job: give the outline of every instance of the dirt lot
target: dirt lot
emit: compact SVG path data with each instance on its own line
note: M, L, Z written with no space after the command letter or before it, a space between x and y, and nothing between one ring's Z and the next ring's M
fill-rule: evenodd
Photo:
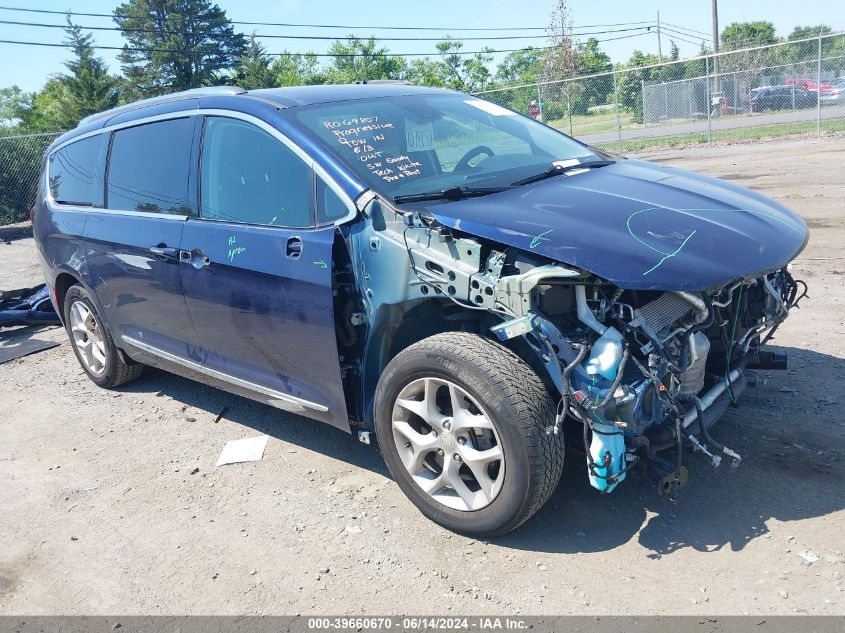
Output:
M800 212L813 229L810 245L797 262L795 274L809 283L811 296L783 327L775 342L790 350L790 371L762 373L768 383L749 390L740 408L730 411L714 432L745 456L739 470L713 470L699 456L689 457L690 483L675 506L659 498L652 480L635 475L605 498L588 487L583 460L569 458L560 487L542 512L519 531L494 542L475 541L448 533L420 516L390 479L377 452L337 430L154 370L136 383L112 392L99 390L83 376L61 329L41 331L36 336L64 341L60 347L0 366L0 613L8 614L499 613L657 614L845 614L845 424L840 411L845 402L845 238L843 169L845 142L839 139L650 153L649 158L730 179L774 197ZM0 245L0 288L39 281L31 238ZM226 441L261 433L271 435L263 461L217 468L213 464ZM800 555L809 551L819 559L810 564ZM33 333L1 334L7 339Z

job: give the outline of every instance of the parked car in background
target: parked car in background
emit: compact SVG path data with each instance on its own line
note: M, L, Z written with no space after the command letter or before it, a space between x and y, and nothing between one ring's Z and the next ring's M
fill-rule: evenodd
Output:
M814 91L818 92L820 85L822 90L824 90L831 87L831 84L823 82L820 84L808 78L798 77L794 77L786 80L785 85L804 89L810 91Z
M810 108L816 106L818 98L818 93L794 86L786 85L760 87L751 91L750 106L752 112L759 112L781 110Z
M561 478L566 441L576 447L589 483L603 494L615 490L637 464L651 464L659 474L659 492L670 497L687 481L687 448L738 464L741 456L711 437L708 430L740 397L754 376L746 369L786 369L786 353L764 347L807 289L786 268L808 242L807 224L783 205L735 184L653 163L609 155L500 105L452 90L376 83L246 90L234 87L205 88L139 102L86 118L49 147L42 164L33 230L50 294L83 370L100 387L113 388L137 378L150 364L337 427L379 446L395 482L427 517L451 529L474 535L501 535L525 522L547 501ZM749 450L760 423L747 427Z
M819 98L822 104L840 104L845 103L845 77L840 77L833 81L830 88L823 90Z

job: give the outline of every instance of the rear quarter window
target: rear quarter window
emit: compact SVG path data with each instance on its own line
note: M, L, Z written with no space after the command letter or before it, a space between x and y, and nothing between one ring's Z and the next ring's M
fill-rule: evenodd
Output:
M51 155L49 163L48 180L51 196L57 204L82 206L103 207L103 186L98 174L98 156L102 135L97 135L68 144Z

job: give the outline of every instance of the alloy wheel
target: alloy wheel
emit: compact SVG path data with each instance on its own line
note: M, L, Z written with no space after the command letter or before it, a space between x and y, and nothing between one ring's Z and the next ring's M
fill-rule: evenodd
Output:
M505 476L505 460L498 434L491 418L467 391L449 380L428 377L414 380L402 389L394 404L392 415L393 440L402 462L416 484L431 498L452 509L464 511L476 511L488 506L500 492Z
M90 308L82 300L76 300L71 305L69 311L71 333L73 342L86 369L94 375L100 375L105 371L106 357L102 329Z

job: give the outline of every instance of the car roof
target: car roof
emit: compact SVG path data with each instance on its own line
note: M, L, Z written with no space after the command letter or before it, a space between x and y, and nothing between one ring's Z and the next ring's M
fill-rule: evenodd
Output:
M48 150L83 134L100 129L114 122L128 122L155 114L161 114L183 108L185 102L193 101L196 107L206 106L225 109L230 102L233 110L253 111L257 108L269 107L276 111L303 106L369 98L383 98L429 94L467 95L458 91L436 88L414 86L405 81L375 80L361 83L287 87L246 91L238 86L217 86L198 88L154 97L133 102L83 118L76 127L55 139Z
M280 111L303 106L371 98L385 98L420 95L447 94L468 97L465 93L446 89L415 86L403 81L378 80L353 84L303 86L252 90L248 91L236 86L217 86L200 88L158 96L130 103L83 118L75 128L54 139L45 152L49 154L56 147L115 124L131 124L137 120L189 109L199 108L231 110L255 115L266 120L278 115Z
M416 95L446 93L461 94L455 91L438 88L415 86L402 82L380 82L376 81L364 84L346 84L301 86L252 90L245 93L246 96L258 97L275 103L286 108L342 101L370 98L380 98Z
M285 108L358 99L392 97L412 95L445 93L462 94L452 90L415 86L403 81L382 80L355 84L341 84L289 87L252 90L248 91L236 86L217 86L193 89L154 97L133 102L83 118L76 127L80 128L115 117L154 106L205 97L245 99L249 98L271 103L278 108Z

